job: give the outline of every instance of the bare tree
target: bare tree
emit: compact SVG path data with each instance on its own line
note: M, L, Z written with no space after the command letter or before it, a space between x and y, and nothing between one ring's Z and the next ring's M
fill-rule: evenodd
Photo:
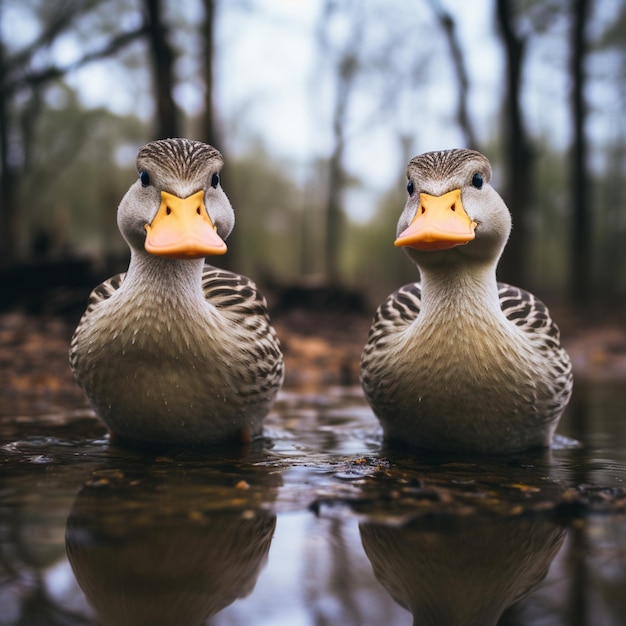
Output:
M220 142L217 136L217 127L215 119L214 94L214 67L215 39L215 24L216 0L203 0L204 13L203 30L203 63L204 83L205 91L203 120L201 133L203 141L215 146L219 146Z
M584 98L585 82L584 62L587 54L586 26L588 22L590 7L590 0L576 0L572 5L571 60L572 89L571 96L571 105L573 125L573 143L572 147L571 180L573 215L573 227L571 241L572 246L571 255L570 297L573 303L581 305L588 305L590 296L591 258L591 227L587 162L587 143L585 131L586 107Z
M511 212L514 225L510 240L505 250L499 266L499 279L523 286L527 283L525 258L526 222L525 217L528 212L532 196L533 182L532 168L533 154L528 136L524 124L521 103L522 77L526 48L526 38L516 32L511 0L496 0L496 12L499 31L506 51L506 82L503 132L504 136L505 169L504 198Z
M457 119L464 136L467 147L478 149L478 144L473 124L469 114L468 108L469 80L464 57L458 36L455 21L451 14L447 11L439 0L429 0L432 8L442 28L447 40L458 84Z
M6 95L6 78L7 65L5 48L0 40L0 266L12 259L15 255L15 244L17 233L15 204L14 206L15 172L9 158L9 122L8 99Z
M325 216L325 271L327 280L332 284L339 283L340 250L345 222L342 205L346 177L344 167L344 157L349 106L355 89L359 66L359 52L361 47L363 22L362 8L354 3L350 5L352 25L349 35L333 56L335 85L335 93L332 108L332 130L333 146L328 165L328 175ZM327 0L321 14L317 32L320 48L327 53L334 48L329 38L329 26L337 7L335 0Z
M154 85L154 91L157 108L157 122L156 138L175 137L179 135L179 114L173 97L174 79L174 66L175 56L173 50L168 41L167 34L167 28L163 18L162 0L144 0L147 21L148 35L151 57L151 62Z
M38 67L32 62L42 51L46 51L86 13L94 9L103 0L90 0L83 2L64 2L49 13L49 20L42 24L41 32L35 40L20 50L10 53L4 43L0 40L0 265L7 264L15 260L18 231L17 191L20 179L28 164L27 159L33 148L30 144L33 129L41 109L39 105L43 89L53 81L93 61L112 56L145 34L146 30L143 24L132 30L115 34L100 48L87 52L73 63L63 66L51 64ZM17 99L27 104L17 105ZM2 8L0 3L0 17Z

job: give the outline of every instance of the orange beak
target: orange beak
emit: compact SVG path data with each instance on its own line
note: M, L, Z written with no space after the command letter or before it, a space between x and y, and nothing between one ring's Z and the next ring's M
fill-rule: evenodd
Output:
M420 203L416 215L408 228L403 231L393 243L398 247L406 246L425 251L450 249L456 246L465 244L474 239L476 223L472 221L465 211L461 199L461 190L457 189L440 196L434 196L424 193L420 194Z
M203 190L183 199L162 190L161 194L161 203L156 215L150 224L145 225L147 236L144 244L146 251L154 255L185 259L199 258L211 255L222 255L228 250L225 243L216 232L216 228L207 214L204 204L204 191Z

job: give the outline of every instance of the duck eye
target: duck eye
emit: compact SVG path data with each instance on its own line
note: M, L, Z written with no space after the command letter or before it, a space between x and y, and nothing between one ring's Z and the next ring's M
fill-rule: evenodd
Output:
M216 173L215 172L212 176L211 183L211 187L216 188L218 188L217 187L219 183L219 175Z
M473 176L472 180L472 184L475 188L479 189L482 188L483 184L483 179L481 174L477 173L476 172Z
M409 194L409 196L411 196L413 195L415 190L414 185L415 184L411 181L410 180L407 184L407 190Z
M150 182L150 177L148 173L144 171L140 171L140 178L142 186L145 187L149 186Z

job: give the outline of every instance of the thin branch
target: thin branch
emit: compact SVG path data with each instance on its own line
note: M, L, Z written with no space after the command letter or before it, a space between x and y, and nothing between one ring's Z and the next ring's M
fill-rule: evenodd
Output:
M69 28L79 15L84 14L88 12L104 0L83 0L85 1L71 3L63 10L57 10L50 16L49 20L45 20L44 28L37 38L26 47L11 57L10 63L13 68L19 68L29 64L34 55L40 52L42 48L49 46L59 35Z
M88 53L76 61L66 66L58 66L52 65L41 70L28 72L17 78L11 81L7 81L4 86L5 93L10 94L24 87L36 87L43 83L56 79L78 69L83 66L95 61L110 57L137 39L143 36L147 33L147 28L145 24L136 29L119 35L110 40L107 45L99 50Z
M478 147L475 131L469 115L467 104L468 100L469 86L469 80L464 58L459 39L457 35L456 24L452 16L443 6L439 0L429 0L432 9L437 17L446 37L450 51L459 87L459 91L457 107L457 119L465 136L466 144L470 147L474 148Z

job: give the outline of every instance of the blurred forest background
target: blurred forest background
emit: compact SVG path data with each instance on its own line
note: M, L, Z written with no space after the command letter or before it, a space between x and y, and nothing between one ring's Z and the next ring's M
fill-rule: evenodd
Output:
M496 186L513 214L514 228L498 277L580 308L621 305L626 301L626 74L626 1L571 0L187 0L0 0L0 291L5 306L12 306L44 288L83 287L126 267L129 252L116 227L115 208L136 175L133 162L139 147L157 137L184 136L209 142L223 151L226 162L222 180L238 219L226 256L216 261L269 286L328 285L378 298L417 276L416 269L393 244L396 223L406 199L405 166L410 157L427 150L466 146L483 151L493 162ZM62 296L46 300L63 309Z

